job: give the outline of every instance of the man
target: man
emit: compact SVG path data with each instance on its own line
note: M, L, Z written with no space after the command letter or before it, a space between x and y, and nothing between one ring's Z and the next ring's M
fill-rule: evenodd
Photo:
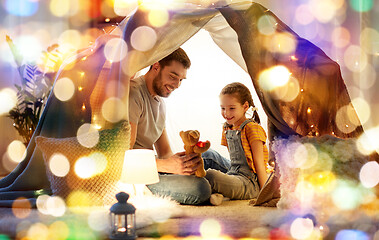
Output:
M148 187L154 194L162 196L169 196L173 199L183 204L199 204L209 199L211 194L210 186L207 180L203 178L198 178L194 174L201 160L196 154L186 156L183 152L173 154L169 144L168 137L165 128L165 123L166 115L165 104L162 98L166 98L176 89L180 86L182 80L186 78L187 70L190 66L191 62L184 50L180 48L158 62L154 63L145 75L132 80L129 97L129 118L131 126L131 148L138 149L138 148L153 149L154 145L157 155L157 167L160 174L160 182L156 184L148 185Z

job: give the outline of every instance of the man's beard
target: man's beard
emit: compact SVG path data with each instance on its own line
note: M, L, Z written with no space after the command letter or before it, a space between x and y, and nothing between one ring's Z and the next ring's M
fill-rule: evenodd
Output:
M153 89L158 96L163 97L167 97L169 96L171 92L167 93L165 90L165 88L162 84L162 79L161 72L159 72L157 76L153 79Z

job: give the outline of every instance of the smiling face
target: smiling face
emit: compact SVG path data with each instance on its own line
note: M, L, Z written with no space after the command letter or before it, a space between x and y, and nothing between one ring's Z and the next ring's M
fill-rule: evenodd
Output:
M168 65L167 65L160 69L156 77L153 79L152 84L153 90L156 95L163 97L167 97L176 89L180 86L182 80L186 78L187 69L179 62L174 60Z
M221 94L220 96L220 100L221 114L229 125L234 125L232 126L237 127L243 123L246 119L246 118L245 114L249 107L248 101L243 104L241 104L236 97L230 94Z

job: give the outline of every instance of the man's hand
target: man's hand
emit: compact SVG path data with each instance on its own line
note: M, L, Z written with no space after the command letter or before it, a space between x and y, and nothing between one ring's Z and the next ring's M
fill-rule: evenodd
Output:
M193 175L199 166L200 164L201 158L195 153L193 153L189 155L185 155L185 152L179 152L166 159L160 159L157 163L158 167L158 171L163 172L175 174L186 175Z

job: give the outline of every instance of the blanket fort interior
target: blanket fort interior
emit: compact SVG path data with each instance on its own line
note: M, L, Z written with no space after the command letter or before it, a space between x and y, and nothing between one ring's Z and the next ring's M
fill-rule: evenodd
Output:
M75 206L75 197L82 199L103 200L117 192L116 185L121 173L119 164L123 159L123 154L129 145L128 107L129 81L139 72L183 45L201 30L207 31L215 44L247 74L267 119L267 128L270 141L291 136L306 137L320 137L328 135L343 139L356 138L361 152L374 162L378 162L378 141L371 138L378 133L377 118L371 109L379 103L367 101L363 98L351 98L342 73L340 62L331 59L320 47L298 34L272 11L259 3L247 1L229 2L170 4L165 11L156 13L141 1L140 6L132 11L126 11L116 26L111 26L106 33L98 35L92 44L66 55L63 59L55 70L50 70L51 88L32 135L25 147L26 152L15 168L0 181L0 206L12 207L16 200L28 201L32 206L36 205L37 197L58 189L67 190L66 195ZM363 95L364 90L377 86L376 75L378 33L374 27L361 32L360 47L349 42L343 45L341 38L347 38L342 27L331 40L341 48L345 47L343 68L357 79L349 82L358 81L359 95ZM69 164L73 164L81 153L91 154L99 152L105 155L114 168L92 178L94 182L71 178L63 184L46 159L58 149L73 155L67 159ZM7 42L24 81L29 79L28 74L38 76L38 69L21 61L22 51L18 51L11 39L7 36ZM342 1L341 6L334 4L330 5L334 10L331 18L337 17L343 6L366 16L372 7ZM79 130L90 132L97 140L96 147L89 150L77 137ZM77 193L75 189L94 189L85 197ZM312 0L309 4L298 10L311 12ZM55 56L62 53L57 49L46 52ZM299 14L300 22L308 21L304 15ZM159 21L155 22L152 13L158 14ZM314 13L314 18L320 21L326 21ZM14 15L12 6L5 9ZM98 186L99 179L108 184ZM94 137L82 140L88 144ZM370 81L370 87L362 86ZM369 109L364 113L362 105ZM355 50L361 53L357 58ZM100 205L110 202L99 202Z

